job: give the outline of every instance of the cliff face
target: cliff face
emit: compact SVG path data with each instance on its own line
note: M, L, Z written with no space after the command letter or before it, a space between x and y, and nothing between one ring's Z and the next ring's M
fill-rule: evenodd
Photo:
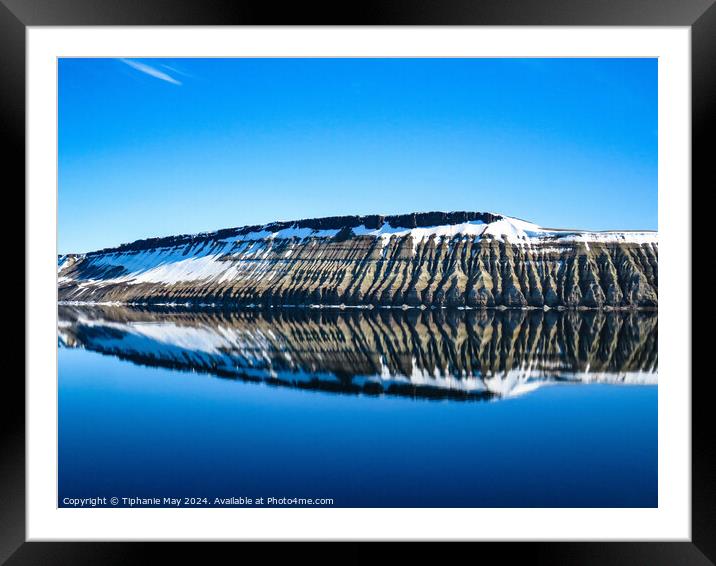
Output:
M544 384L558 381L633 384L657 384L658 372L658 314L649 312L566 312L474 310L428 310L250 309L235 311L174 309L150 310L122 307L59 306L59 342L64 347L79 347L145 365L201 372L221 377L266 381L276 385L347 392L385 393L439 397L500 398L526 393Z
M490 213L427 213L388 217L377 216L316 219L224 230L215 233L147 240L81 255L61 256L58 262L58 294L61 301L87 302L296 305L316 304L329 305L439 306L456 307L655 308L658 304L658 244L655 232L592 232L546 229L527 222Z

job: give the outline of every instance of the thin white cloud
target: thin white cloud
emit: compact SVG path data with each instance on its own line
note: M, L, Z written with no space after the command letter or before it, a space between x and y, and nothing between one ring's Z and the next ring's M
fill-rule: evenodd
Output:
M128 59L121 58L120 61L137 70L150 76L169 83L177 85L181 85L182 83L166 73L146 64Z
M163 64L160 66L166 69L167 69L175 74L176 74L191 78L195 78L190 74L175 67L169 65Z

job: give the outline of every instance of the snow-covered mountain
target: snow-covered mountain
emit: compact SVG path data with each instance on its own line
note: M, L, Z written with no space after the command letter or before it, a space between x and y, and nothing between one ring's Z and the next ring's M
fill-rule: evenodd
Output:
M66 255L58 257L58 296L62 302L101 303L186 303L193 304L330 305L439 306L462 307L655 308L658 303L658 240L656 231L609 231L601 232L546 228L526 221L494 213L466 212L432 212L390 216L375 215L319 218L221 230L217 232L149 239L88 253Z
M284 309L194 310L181 308L154 310L100 306L59 306L59 338L61 346L86 349L141 364L295 387L338 391L487 399L514 397L553 383L657 384L658 375L658 314L646 312L479 310L344 310Z

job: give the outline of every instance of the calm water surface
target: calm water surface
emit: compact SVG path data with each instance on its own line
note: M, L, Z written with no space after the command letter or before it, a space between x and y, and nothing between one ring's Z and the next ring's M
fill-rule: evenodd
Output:
M215 498L327 498L336 506L359 507L652 507L657 505L657 314L496 311L355 311L295 309L232 312L60 306L59 313L59 506L68 498L107 497L161 498L197 498L200 506L218 506Z

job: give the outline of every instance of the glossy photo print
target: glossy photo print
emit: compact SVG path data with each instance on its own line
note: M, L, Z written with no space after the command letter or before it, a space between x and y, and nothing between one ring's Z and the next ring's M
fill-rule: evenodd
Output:
M58 59L58 507L321 507L653 508L658 506L658 375L657 58L180 58L176 59L62 58Z

